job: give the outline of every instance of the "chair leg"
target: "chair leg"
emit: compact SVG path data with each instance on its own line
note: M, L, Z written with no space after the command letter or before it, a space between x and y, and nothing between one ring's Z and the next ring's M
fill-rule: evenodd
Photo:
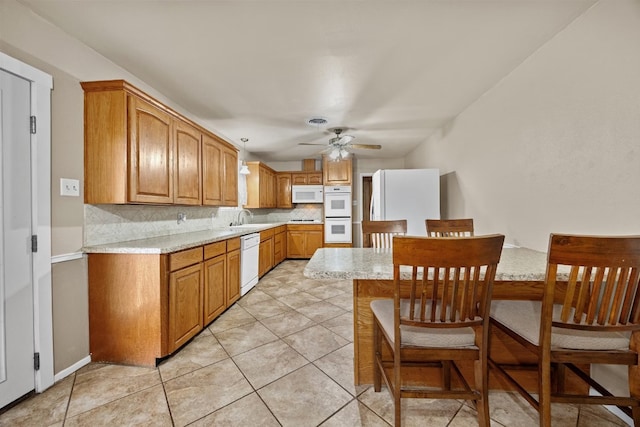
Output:
M395 427L401 427L401 406L402 384L401 366L402 365L400 345L397 340L394 344L394 352L393 356L394 370L394 386L393 395L394 399L395 419Z
M480 395L480 399L476 400L476 407L479 427L486 427L490 426L490 418L488 396L488 365L486 359L486 357L483 363L482 357L478 360L474 361L474 377L476 388Z
M628 378L630 394L631 397L637 400L640 400L640 366L636 365L628 367ZM632 406L631 410L634 426L640 427L640 406Z
M543 356L539 363L538 374L539 400L539 406L538 410L539 414L539 423L540 427L551 427L551 375L550 358L549 356L545 357Z
M378 320L374 320L373 352L373 376L374 392L380 392L381 388L381 373L380 369L381 355L381 336L380 327L377 321Z

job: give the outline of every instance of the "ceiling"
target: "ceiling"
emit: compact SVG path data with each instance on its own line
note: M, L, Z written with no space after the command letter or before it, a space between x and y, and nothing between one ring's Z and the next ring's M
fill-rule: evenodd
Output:
M432 134L436 133L587 9L596 0L381 0L211 0L207 1L101 0L18 0L33 11L153 87L192 115L193 119L241 148L241 138L249 138L245 150L266 161L284 161L318 157L323 146L302 146L298 143L327 144L332 135L328 128L347 127L346 133L355 137L354 143L382 145L382 150L353 150L359 158L401 158ZM327 118L327 125L315 126L306 123L312 117Z

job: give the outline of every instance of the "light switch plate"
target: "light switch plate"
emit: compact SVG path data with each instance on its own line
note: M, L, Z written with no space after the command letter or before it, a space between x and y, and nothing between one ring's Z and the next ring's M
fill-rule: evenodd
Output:
M79 180L62 178L60 180L60 196L73 196L75 197L79 196Z

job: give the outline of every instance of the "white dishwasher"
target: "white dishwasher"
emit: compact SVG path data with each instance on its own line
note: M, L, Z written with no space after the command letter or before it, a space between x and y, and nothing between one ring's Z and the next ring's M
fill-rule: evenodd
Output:
M241 237L241 295L245 294L255 286L258 282L259 253L260 235L259 233L252 233Z

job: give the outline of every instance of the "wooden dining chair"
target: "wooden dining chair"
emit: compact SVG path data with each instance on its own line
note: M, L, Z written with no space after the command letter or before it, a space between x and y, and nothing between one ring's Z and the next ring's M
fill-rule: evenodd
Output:
M539 413L540 426L551 426L551 402L608 405L617 405L632 418L635 426L640 426L640 367L639 362L640 332L640 236L624 237L600 237L552 234L550 238L546 276L542 301L493 301L490 322L537 356L538 388L539 399L535 398L518 383L506 365L502 365L490 360L490 366L515 387ZM589 368L583 370L579 365L600 364L627 364L630 397L615 396L589 376ZM585 386L584 395L565 386L567 369L602 396L589 396Z
M362 223L363 243L367 240L365 236L369 236L367 247L380 248L392 248L392 240L395 235L405 235L407 231L407 220L368 221L363 219Z
M469 218L467 219L442 219L438 220L434 219L425 219L427 234L428 237L451 237L474 236L473 218Z
M480 426L489 426L487 361L489 324L488 312L493 284L504 240L504 235L459 238L393 237L394 299L373 300L370 305L374 319L374 390L379 393L383 378L393 398L395 407L395 426L401 426L401 398L440 398L472 400L476 402ZM442 371L442 383L439 389L428 389L414 385L419 376L408 378L411 374L404 371L421 366L439 366ZM473 361L474 381L465 380L456 361ZM455 373L463 387L451 388L450 371Z

